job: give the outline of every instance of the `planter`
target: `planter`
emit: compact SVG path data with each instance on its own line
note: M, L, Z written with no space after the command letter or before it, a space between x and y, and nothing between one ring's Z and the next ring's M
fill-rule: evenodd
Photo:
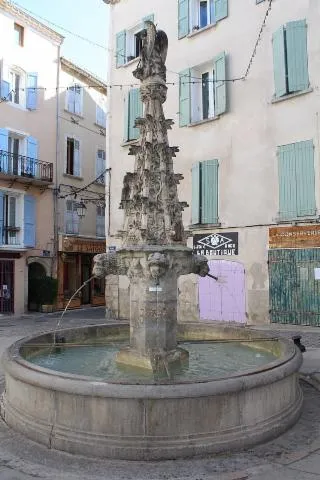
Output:
M55 306L51 304L43 304L45 305L41 305L41 312L44 313L51 313L55 311Z

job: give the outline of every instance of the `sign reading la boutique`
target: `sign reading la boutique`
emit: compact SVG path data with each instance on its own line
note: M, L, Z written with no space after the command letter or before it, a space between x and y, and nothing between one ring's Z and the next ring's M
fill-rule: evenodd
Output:
M222 255L231 256L238 255L238 232L223 232L219 233L212 233L208 235L201 234L197 234L193 236L193 250L195 254L209 256L224 256Z

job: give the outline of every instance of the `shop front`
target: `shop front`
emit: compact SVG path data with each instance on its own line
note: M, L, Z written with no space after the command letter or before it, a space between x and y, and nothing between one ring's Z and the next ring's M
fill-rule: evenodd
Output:
M59 237L58 279L58 291L57 308L61 309L65 308L72 296L81 286L85 282L90 279L93 266L93 259L96 254L104 253L106 249L105 240L90 239L83 237L62 236ZM71 301L69 308L79 308L86 305L89 306L105 305L105 280L93 278L83 288Z
M320 326L320 225L304 225L302 226L274 227L269 229L269 253L270 305L271 322L278 323L298 325Z

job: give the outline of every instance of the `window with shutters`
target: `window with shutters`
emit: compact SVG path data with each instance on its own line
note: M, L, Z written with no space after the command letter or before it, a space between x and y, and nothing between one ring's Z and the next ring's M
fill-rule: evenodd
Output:
M22 70L14 68L9 70L9 79L10 91L8 99L12 104L19 105L25 108L26 104L26 97L25 93L26 81L26 75Z
M192 168L192 224L218 224L218 170L219 164L217 159L195 163Z
M79 234L79 217L77 213L77 209L78 203L72 200L67 200L66 202L65 223L65 232L68 234Z
M0 245L4 245L17 246L22 244L22 195L16 194L6 191L1 190L0 193L0 241Z
M145 22L148 20L154 21L154 15L152 14L145 17L138 23L132 28L128 30L124 30L120 32L116 35L116 67L122 66L126 64L139 57L141 52L142 44L142 40L145 28Z
M96 123L99 127L106 128L106 118L105 105L103 106L97 104L96 107Z
M286 145L279 146L277 151L278 163L279 187L279 221L286 221L316 215L315 192L314 152L313 140L309 140Z
M24 47L24 27L16 23L14 23L14 38L15 44L22 47L23 45Z
M96 210L96 236L99 237L105 237L105 207L103 206L97 205Z
M180 73L180 126L184 126L211 119L226 112L227 105L226 76L226 58L224 52L209 62L186 70Z
M178 0L178 37L179 39L196 32L210 25L213 25L228 16L228 0Z
M308 61L307 38L307 25L304 19L299 21L292 21L281 27L273 34L273 51L274 71L275 97L278 98L286 95L305 90L309 88Z
M71 113L73 113L77 115L82 115L82 110L83 110L82 106L83 102L83 88L82 86L78 84L74 84L74 85L68 87L67 91L66 100L66 110Z
M106 155L105 150L101 149L97 149L96 166L96 179L97 177L96 183L104 185L105 184L105 180L106 160Z
M135 127L135 123L137 118L142 117L143 113L143 105L140 94L140 89L136 88L135 89L131 89L128 93L125 109L124 139L125 142L132 141L138 139L140 133L139 128Z
M80 142L74 138L68 137L67 136L66 167L66 174L67 174L71 175L80 177Z

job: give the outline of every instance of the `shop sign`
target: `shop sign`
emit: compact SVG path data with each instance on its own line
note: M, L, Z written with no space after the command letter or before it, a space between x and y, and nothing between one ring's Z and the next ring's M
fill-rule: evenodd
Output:
M271 227L269 230L269 248L297 248L320 247L320 225L309 225L307 226L299 226L277 227Z
M224 255L229 256L238 255L238 232L222 232L220 233L212 233L208 235L199 234L193 235L193 250L195 254L209 256L220 256Z
M106 249L105 241L97 242L88 240L71 238L63 238L63 251L73 253L81 253L94 254L105 253Z

